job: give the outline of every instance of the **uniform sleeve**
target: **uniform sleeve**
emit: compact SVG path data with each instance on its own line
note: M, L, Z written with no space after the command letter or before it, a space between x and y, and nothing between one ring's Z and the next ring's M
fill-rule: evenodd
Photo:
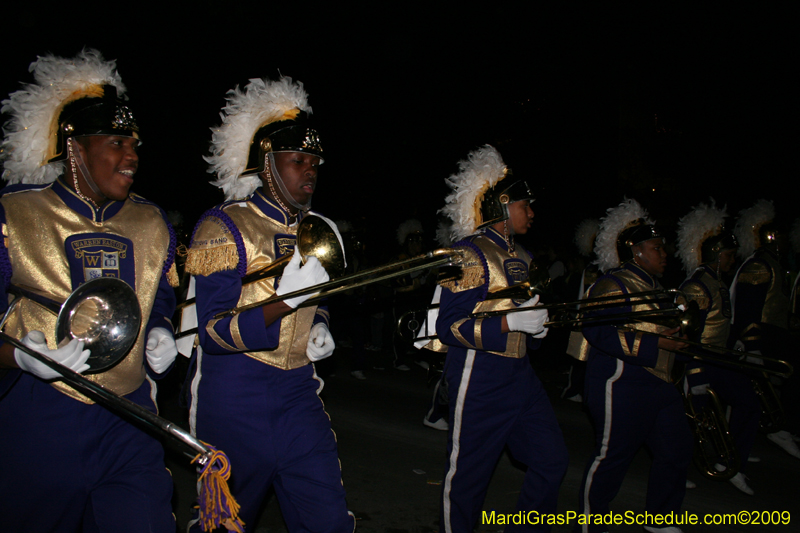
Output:
M278 345L281 320L277 320L265 328L262 308L257 308L242 312L234 316L217 319L212 318L217 314L236 308L242 288L241 278L235 270L225 270L205 276L196 275L196 301L198 313L199 339L204 352L212 354L226 354L275 349Z
M481 288L475 288L455 293L444 287L441 295L439 315L436 324L437 335L442 343L448 345L483 351L505 351L507 341L507 334L501 333L502 317L474 318L469 317L485 291Z
M247 269L247 252L240 233L233 221L222 210L214 209L205 214L195 230L186 264L186 271L196 277L196 301L200 344L206 353L219 355L273 349L278 346L281 319L265 327L262 308L256 308L231 316L215 319L215 315L236 308L242 289L242 279Z
M647 367L655 368L658 358L658 337L644 332L627 332L613 324L602 324L594 326L585 326L582 331L584 336L590 345L604 354L621 360L626 363ZM589 297L618 295L623 296L628 292L621 283L609 276L598 280L589 292ZM619 306L601 309L593 311L589 310L585 313L585 317L602 317L613 321L614 315L632 312L631 306Z

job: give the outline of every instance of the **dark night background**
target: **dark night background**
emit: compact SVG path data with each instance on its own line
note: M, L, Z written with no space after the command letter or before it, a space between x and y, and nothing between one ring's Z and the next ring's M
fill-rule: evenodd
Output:
M627 196L637 198L657 221L671 225L692 206L713 196L732 216L761 197L774 200L780 217L788 224L796 218L797 146L797 9L763 3L702 5L666 3L613 4L520 3L469 10L463 3L374 3L360 9L336 2L320 8L298 2L279 9L276 4L203 0L191 3L163 3L155 10L142 4L66 3L53 9L37 3L20 3L2 25L6 37L2 95L31 80L26 68L35 57L50 52L69 58L85 46L97 48L117 65L141 125L144 142L134 191L185 217L189 229L202 211L222 200L222 193L210 184L203 159L227 90L254 77L277 77L279 72L304 82L327 155L313 207L333 219L365 222L374 248L383 241L394 245L397 225L411 216L421 219L432 242L436 214L447 192L444 180L469 151L486 142L496 146L517 175L527 177L536 192L534 228L525 241L532 248L544 242L572 249L573 228L586 217L596 218Z

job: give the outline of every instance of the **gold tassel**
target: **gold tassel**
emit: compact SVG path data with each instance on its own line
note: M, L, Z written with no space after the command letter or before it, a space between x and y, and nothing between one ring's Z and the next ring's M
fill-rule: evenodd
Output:
M177 269L174 261L173 263L168 271L167 276L167 280L169 285L174 288L179 286L179 277L177 273Z
M206 249L190 249L187 258L185 265L185 272L194 275L201 275L206 276L216 272L236 269L239 262L239 257L237 248L235 244L228 244Z
M212 452L201 472L199 477L200 487L200 494L199 509L201 529L205 531L212 531L221 526L226 528L229 532L244 533L244 523L238 516L240 506L231 494L227 482L231 473L229 461L225 453L204 443L209 447ZM205 454L198 454L192 461L192 465L199 460Z

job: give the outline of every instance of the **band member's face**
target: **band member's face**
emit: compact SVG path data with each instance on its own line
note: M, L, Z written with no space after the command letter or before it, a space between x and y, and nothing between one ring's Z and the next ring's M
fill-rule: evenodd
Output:
M519 234L521 235L527 233L532 224L534 213L531 207L529 200L519 200L508 205L508 208L510 216L510 222L515 234Z
M733 266L735 262L735 249L727 249L721 251L719 255L719 270L722 272L729 272Z
M279 152L274 154L275 166L287 190L292 196L295 201L302 205L308 204L315 190L320 159L318 156L301 152Z
M648 240L631 248L634 254L634 262L649 274L655 276L660 276L665 272L667 255L662 238Z
M81 184L81 191L99 205L103 204L108 200L121 201L126 199L134 180L134 176L138 168L139 158L137 152L140 141L131 137L102 135L95 135L82 138L80 143L74 143L80 149L88 171L99 190L99 194L95 193L87 184Z

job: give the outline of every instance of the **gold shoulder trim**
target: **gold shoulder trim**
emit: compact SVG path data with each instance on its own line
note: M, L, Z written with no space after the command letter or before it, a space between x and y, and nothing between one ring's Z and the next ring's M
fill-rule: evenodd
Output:
M708 310L711 306L711 302L707 295L706 291L695 281L688 281L681 289L686 297L686 301L696 301L700 310Z
M213 248L199 249L190 249L188 253L185 265L185 271L190 274L207 276L216 272L228 270L235 270L238 266L239 260L238 251L235 243L230 243Z
M472 289L482 286L487 282L484 262L475 250L467 247L458 247L454 249L462 254L461 269L461 274L460 278L453 280L446 280L439 284L443 287L455 293Z
M167 280L169 285L174 288L179 286L180 282L175 262L173 262L170 268L167 273Z
M606 277L598 280L591 288L590 293L590 297L624 296L624 294L618 283L611 279ZM582 304L581 307L589 308L593 304L589 303L590 304ZM625 298L621 298L618 302L623 302ZM612 303L610 302L602 302L605 303Z
M753 285L757 285L767 283L770 281L771 274L769 268L762 261L752 261L743 268L739 274L738 279L738 283L745 283Z

